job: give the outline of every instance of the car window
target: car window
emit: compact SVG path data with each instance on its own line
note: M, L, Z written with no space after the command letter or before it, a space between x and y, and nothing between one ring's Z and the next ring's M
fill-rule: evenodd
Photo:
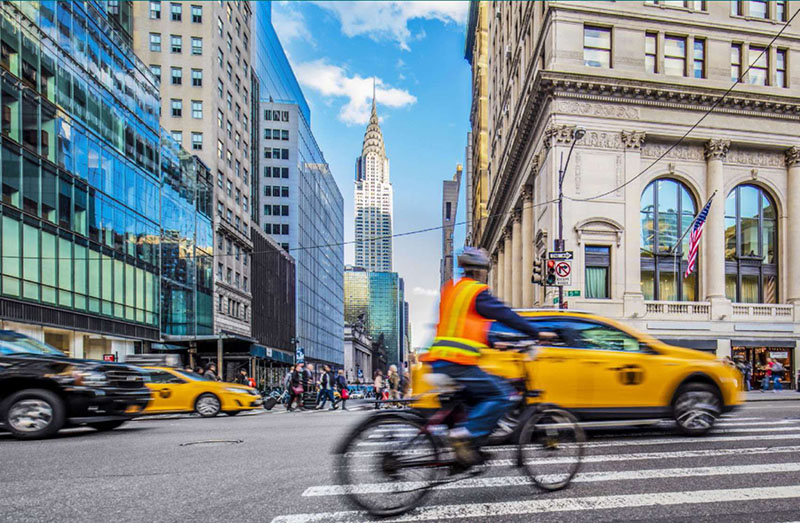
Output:
M150 379L152 383L171 384L180 383L184 383L184 381L170 373L165 371L155 370L150 370Z
M47 344L29 337L19 335L15 333L9 333L3 332L0 336L0 354L8 355L9 354L26 354L43 355L65 357L64 353L54 348Z
M576 320L571 320L571 327L576 334L580 345L584 348L599 350L607 350L631 352L641 352L641 346L638 340L624 332L608 325L588 321Z
M546 341L546 345L557 347L580 347L579 341L569 321L554 319L543 319L533 318L527 320L536 326L536 328L543 332L550 332L556 335L555 339ZM497 322L493 322L490 328L488 338L491 345L498 342L509 341L526 341L531 339L529 336Z

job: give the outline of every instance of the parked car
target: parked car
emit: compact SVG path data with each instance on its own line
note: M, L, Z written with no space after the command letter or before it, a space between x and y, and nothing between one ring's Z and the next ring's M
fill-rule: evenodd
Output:
M143 411L150 400L151 394L145 383L145 375L134 367L122 364L71 358L49 345L13 331L1 330L0 335L0 424L17 438L24 439L46 438L66 427L85 425L102 431L115 429Z
M176 412L196 412L204 417L213 417L222 412L232 416L244 411L260 408L263 404L263 399L256 389L246 386L233 383L210 381L197 374L169 367L149 367L142 367L149 375L148 387L153 391L153 399L146 409L145 414Z
M594 314L568 310L521 311L521 313L541 331L556 333L558 338L536 347L536 357L527 364L528 389L544 391L538 401L555 404L574 413L582 420L633 420L674 419L682 433L700 435L710 430L718 417L742 404L741 375L734 367L705 352L668 345L646 334L615 321ZM511 379L522 377L521 369L500 351L489 349L482 354L481 365L486 371ZM430 388L423 376L431 370L428 365L422 365L415 368L412 377L413 389L418 395L417 408L436 408L435 398L425 394ZM489 342L510 341L525 341L526 336L494 322L489 331Z

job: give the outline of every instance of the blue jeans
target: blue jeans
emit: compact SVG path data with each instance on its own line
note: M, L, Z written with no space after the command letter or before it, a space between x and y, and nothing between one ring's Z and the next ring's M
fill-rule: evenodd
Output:
M466 388L463 393L469 408L465 427L474 438L479 440L489 436L496 426L498 422L514 404L511 398L513 391L509 384L501 378L487 373L477 366L468 366L440 360L432 362L431 366L434 372L448 375Z
M781 375L773 375L772 380L773 378L773 390L782 390L782 385L780 379L781 379Z
M327 400L330 399L333 408L335 405L335 398L332 389L321 389L318 401L318 405L320 408L324 407Z

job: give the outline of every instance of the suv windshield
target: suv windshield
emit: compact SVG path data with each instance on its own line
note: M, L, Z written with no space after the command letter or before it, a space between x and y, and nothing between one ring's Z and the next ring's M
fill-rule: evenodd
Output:
M43 355L65 357L64 353L44 343L34 339L14 333L6 332L0 332L0 354L28 354Z

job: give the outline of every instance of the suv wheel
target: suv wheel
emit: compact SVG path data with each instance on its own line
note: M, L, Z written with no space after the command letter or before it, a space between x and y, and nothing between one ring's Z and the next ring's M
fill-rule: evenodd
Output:
M711 429L721 413L722 409L720 397L715 388L705 383L689 383L680 387L676 395L673 405L674 418L680 431L691 436L703 435Z
M33 439L46 438L55 434L65 424L65 408L62 400L53 392L43 389L29 389L16 392L7 398L0 407L0 418L5 420L7 429L16 437L20 439Z
M109 431L117 428L124 424L128 420L111 420L113 421L108 421L92 423L86 424L90 427L95 429L99 431Z
M195 403L195 411L203 417L214 417L218 415L221 409L220 401L214 394L208 393L204 393L198 397Z

